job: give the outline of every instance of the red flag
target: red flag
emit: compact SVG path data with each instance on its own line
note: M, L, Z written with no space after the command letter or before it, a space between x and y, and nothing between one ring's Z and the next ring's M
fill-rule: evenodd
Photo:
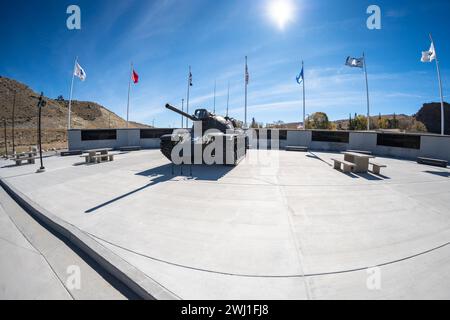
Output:
M136 74L135 70L133 70L132 75L132 80L135 84L138 83L139 79L139 77L137 73Z

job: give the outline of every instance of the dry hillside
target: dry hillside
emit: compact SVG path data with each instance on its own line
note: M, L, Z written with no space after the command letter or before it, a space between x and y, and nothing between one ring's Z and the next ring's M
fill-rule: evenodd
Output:
M14 80L3 77L0 77L0 150L1 154L4 150L4 118L6 120L8 148L12 149L12 119L14 94L16 95L15 112L15 144L20 150L36 144L36 137L37 119L38 111L36 105L39 97L39 93L35 92L27 86ZM68 104L68 100L57 100L46 98L47 104L42 111L43 145L43 149L54 148L65 148L67 144L67 126ZM101 128L126 128L126 121L106 108L96 103L92 102L72 101L72 128L96 129ZM130 127L150 127L139 123L130 122Z

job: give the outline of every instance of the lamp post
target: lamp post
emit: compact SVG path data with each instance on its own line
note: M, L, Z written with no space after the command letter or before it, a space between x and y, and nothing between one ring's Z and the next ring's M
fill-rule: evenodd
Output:
M38 141L40 157L40 167L37 171L37 173L40 173L45 172L45 167L43 166L42 149L42 145L41 132L42 134L41 127L41 119L42 109L46 104L46 102L43 97L43 93L42 91L37 105L38 107Z
M4 156L7 160L8 156L7 141L7 129L6 118L3 119L4 129L4 138L5 150L5 154Z
M13 104L12 109L12 150L14 156L15 154L15 114L16 98L17 92L14 92Z

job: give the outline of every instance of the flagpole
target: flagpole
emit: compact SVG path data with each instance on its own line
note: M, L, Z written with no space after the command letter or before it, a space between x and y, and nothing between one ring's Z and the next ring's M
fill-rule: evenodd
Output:
M366 61L365 54L363 51L363 58L365 77L366 84L367 100L367 131L370 131L370 109L369 96L369 92L368 79Z
M437 52L431 33L430 34L430 39L433 45L435 57L437 71L438 77L439 86L441 103L441 135L445 135L445 120L444 115L445 117L443 94L441 77L439 63Z
M214 115L216 112L216 88L217 82L215 79L214 92L214 98L213 111Z
M230 90L230 83L228 80L228 85L227 98L227 102L226 115L228 118L229 114L229 106Z
M129 84L128 89L128 93L127 110L127 122L126 126L128 129L129 125L129 112L130 100L131 82L132 75L133 69L133 63L131 63L130 68Z
M186 111L189 115L189 107L190 95L191 77L191 66L189 66L188 82L187 95L187 102ZM189 120L190 119L186 118L186 128L190 127L189 126Z
M184 117L185 116L181 115L181 128L184 128ZM182 112L184 112L184 100L185 100L183 97L182 102Z
M245 129L247 129L247 102L248 84L248 67L247 62L248 64L247 56L245 56Z
M306 129L305 116L306 116L305 109L306 111L305 104L305 84L304 67L304 62L302 59L302 63L303 81L303 124L304 130Z
M72 73L72 77L70 93L69 100L68 117L68 130L71 130L71 109L73 90L74 83L75 71L76 65L78 61L78 57L76 57L73 70Z

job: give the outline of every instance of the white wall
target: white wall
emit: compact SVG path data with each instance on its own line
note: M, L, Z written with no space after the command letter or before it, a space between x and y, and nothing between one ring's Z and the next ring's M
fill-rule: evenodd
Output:
M117 131L117 144L119 147L130 146L139 146L140 144L140 130L138 129L120 129L118 130Z
M421 136L421 145L420 156L427 157L442 159L448 160L450 163L450 136Z
M119 145L117 140L107 140L85 141L81 141L81 130L70 130L68 134L68 146L69 150L82 150L102 148L117 148Z
M349 149L356 150L364 150L373 152L376 155L402 158L409 159L415 159L420 156L442 159L446 160L450 162L450 136L443 136L425 134L421 136L421 146L420 150L415 149L380 146L377 145L377 132L349 132L349 144L343 143L321 142L312 141L312 135L310 130L305 131L288 131L287 145L292 146L305 146L315 150L340 151Z
M312 131L308 130L288 130L287 135L287 140L280 140L280 148L282 149L288 146L305 146L314 150L335 151L337 152L350 149L371 151L376 155L410 159L414 159L420 156L442 159L446 160L450 162L450 136L426 135L421 135L421 146L420 150L404 148L381 146L377 145L377 132L349 132L349 143L340 143L312 141ZM128 146L140 146L143 148L159 148L160 143L160 139L140 139L140 129L119 129L117 132L117 140L81 141L81 130L71 130L68 135L69 141L69 150L82 150L98 148L118 148Z

